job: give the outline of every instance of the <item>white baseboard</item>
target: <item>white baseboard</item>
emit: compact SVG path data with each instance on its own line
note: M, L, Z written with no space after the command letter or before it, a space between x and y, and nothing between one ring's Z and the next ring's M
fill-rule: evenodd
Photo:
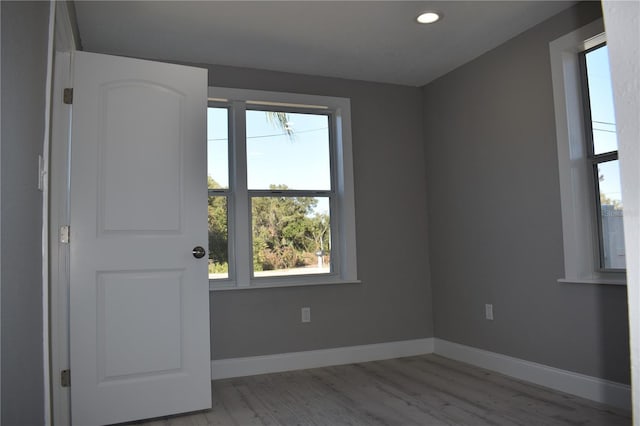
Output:
M619 408L631 412L631 386L548 366L435 338L421 339L308 351L239 358L223 359L211 361L211 374L212 380L331 366L388 359L434 353L441 356L480 367L522 380Z
M212 380L253 375L322 367L380 360L433 353L434 338L420 339L327 349L250 357L212 360L211 365L211 374Z
M434 353L441 356L470 364L529 382L619 408L624 410L631 411L631 386L560 369L500 354L479 349L435 338L434 343Z

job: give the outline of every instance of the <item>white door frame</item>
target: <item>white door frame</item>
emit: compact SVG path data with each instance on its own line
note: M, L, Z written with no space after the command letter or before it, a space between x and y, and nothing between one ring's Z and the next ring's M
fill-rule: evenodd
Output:
M2 407L1 400L2 402L1 393L1 385L0 388L0 426L1 426L2 422ZM0 47L1 45L1 11L2 9L0 4ZM1 61L1 54L0 57L0 94L1 92L1 68L2 70ZM0 308L1 306L1 296L2 292L1 277L0 278ZM1 211L1 200L0 203L0 231L2 228ZM0 352L0 376L2 371L1 364L2 366L1 357L1 349ZM2 118L1 110L0 106L0 129L1 127L1 116ZM0 177L1 175L1 153L0 155ZM0 343L1 341L1 326L0 328ZM46 312L46 308L43 312L43 316ZM1 176L0 178L0 189L1 187ZM1 135L0 138L0 148L1 146ZM1 248L0 250L0 260L1 258ZM0 319L1 317L1 307L0 309ZM44 247L44 241L43 243L43 249ZM43 360L46 362L46 359ZM45 380L46 382L46 375ZM1 342L0 345L1 348Z
M633 422L634 426L640 426L640 272L640 186L638 182L640 163L640 153L638 149L638 137L640 130L638 119L640 104L638 97L640 61L638 57L640 50L640 32L637 27L640 20L640 4L636 1L631 2L607 0L602 3L606 29L608 25L607 39L611 70L620 159L622 189L624 204L624 231L627 259L627 290L629 319Z
M49 221L48 231L50 296L48 313L45 308L44 315L49 317L50 325L50 367L51 419L54 425L70 425L70 393L69 388L62 387L60 381L60 372L69 368L69 316L69 245L60 243L59 227L68 224L70 128L71 118L71 106L63 103L63 89L70 86L72 79L71 59L77 45L69 15L67 2L54 0L55 8L53 89L51 99L51 140L49 164L49 194L48 205L44 206L46 212L43 221Z
M45 314L49 303L49 249L49 224L47 219L49 207L49 185L48 180L50 145L51 140L52 96L54 54L56 9L56 1L50 0L49 5L49 18L47 52L47 59L45 91L44 129L42 154L39 158L38 181L38 187L42 192L42 266L41 270L42 278L42 301L43 313L42 317L43 335L42 343L43 347L43 379L44 401L44 424L51 424L51 377L49 360L50 356L50 347L49 316Z

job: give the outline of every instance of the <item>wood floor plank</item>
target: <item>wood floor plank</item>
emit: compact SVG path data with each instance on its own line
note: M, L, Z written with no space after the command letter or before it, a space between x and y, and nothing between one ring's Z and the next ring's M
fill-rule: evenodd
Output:
M414 381L429 383L433 390L444 394L457 405L468 406L469 411L473 413L478 412L483 413L487 422L492 421L498 424L528 424L535 423L540 417L540 410L544 410L545 406L533 406L537 412L531 412L528 402L514 404L513 398L514 392L506 391L496 387L492 388L490 393L487 393L487 387L479 386L472 380L456 371L431 368L431 363L425 362L408 364L399 360L386 364L386 368L390 374L400 375L399 383L404 383L404 386L411 386ZM546 421L549 426L562 424L550 418ZM404 373L399 366L410 369Z
M216 426L227 426L236 425L227 408L224 404L222 394L220 390L224 381L212 382L212 406L211 410L206 411L205 414L209 425Z
M301 395L306 395L305 399L309 401L313 411L323 413L323 423L330 425L335 424L342 419L350 419L351 424L356 425L384 425L385 423L379 419L376 413L377 408L369 406L370 401L363 402L358 396L354 397L353 392L345 393L341 392L339 388L325 369L314 369L296 373L299 378L294 382Z
M328 391L348 399L358 413L362 413L365 417L361 419L369 424L384 425L390 425L403 424L407 425L420 424L411 420L407 410L400 410L395 406L393 401L383 392L375 386L375 383L352 380L344 370L338 367L332 367L324 369L318 369L313 376L317 381L327 387Z
M398 364L394 370L391 364L386 362L382 364L372 363L360 366L370 370L368 374L385 381L391 387L401 389L412 394L412 399L418 404L426 404L434 400L438 400L442 406L442 412L452 424L516 425L521 423L516 419L491 409L490 402L485 393L483 401L476 401L465 392L463 388L454 385L445 380L437 380L432 376L420 376L417 371L398 371Z
M271 418L263 413L254 411L257 410L246 397L247 387L242 380L230 380L220 385L219 389L223 404L235 425L248 426L268 426L274 424L278 424L277 420Z
M629 413L577 397L548 389L435 355L426 355L389 360L212 381L212 410L133 423L146 426L198 426L202 425L231 426L339 426L343 425L364 426L457 425L480 426L484 425L615 426L632 425Z
M613 426L618 425L626 425L630 423L630 414L621 410L568 394L551 390L537 385L515 379L496 373L451 360L435 355L430 355L429 361L441 368L458 371L467 375L476 377L483 386L490 385L493 390L507 389L515 393L511 401L515 405L519 399L524 399L539 412L543 408L547 406L562 408L561 412L553 413L551 417L560 419L564 422L592 425L600 424Z
M399 411L402 415L411 417L415 423L422 425L457 424L457 420L464 416L464 411L457 407L452 407L443 399L434 394L432 398L422 400L415 394L395 385L384 378L371 373L366 366L373 368L375 363L367 363L348 366L335 367L340 370L340 376L346 380L358 383L367 383L376 392L368 395L369 402L384 401L385 405L394 407L394 411Z
M313 376L315 370L308 370L278 375L278 379L277 386L286 387L292 395L297 395L297 400L296 404L299 410L306 418L307 423L301 423L310 425L329 426L334 425L337 419L351 418L352 424L365 426L372 423L361 417L362 412L356 409L352 401L338 394L333 393L325 386L319 383Z

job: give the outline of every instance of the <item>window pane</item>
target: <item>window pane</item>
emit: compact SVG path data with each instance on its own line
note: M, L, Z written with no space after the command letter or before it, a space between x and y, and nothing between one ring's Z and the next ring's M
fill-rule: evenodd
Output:
M623 227L623 207L622 202L619 169L619 161L615 160L598 164L598 170L599 190L601 214L601 246L603 261L603 267L606 269L625 269L625 263L624 236Z
M209 256L209 279L217 279L228 278L228 205L226 196L208 196L208 234Z
M253 197L251 201L252 213L252 229L254 277L330 273L330 261L331 244L329 206L329 197Z
M594 154L599 154L618 150L616 134L616 130L613 99L607 47L606 45L589 52L585 55L586 59L587 77L589 94L593 134Z
M228 110L225 108L218 108L208 107L207 126L208 165L207 169L209 178L209 187L220 188L229 188L228 145Z
M331 190L329 131L329 116L325 115L262 111L248 110L247 115L247 176L249 189L272 189Z

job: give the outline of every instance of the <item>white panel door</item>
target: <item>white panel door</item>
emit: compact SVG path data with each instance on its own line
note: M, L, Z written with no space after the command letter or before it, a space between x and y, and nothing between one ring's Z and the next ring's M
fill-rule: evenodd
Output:
M207 247L206 129L207 75L205 70L175 65L88 53L77 52L74 59L70 188L70 354L72 423L78 425L109 424L210 408L211 402L207 256L196 258L193 252L195 246Z

